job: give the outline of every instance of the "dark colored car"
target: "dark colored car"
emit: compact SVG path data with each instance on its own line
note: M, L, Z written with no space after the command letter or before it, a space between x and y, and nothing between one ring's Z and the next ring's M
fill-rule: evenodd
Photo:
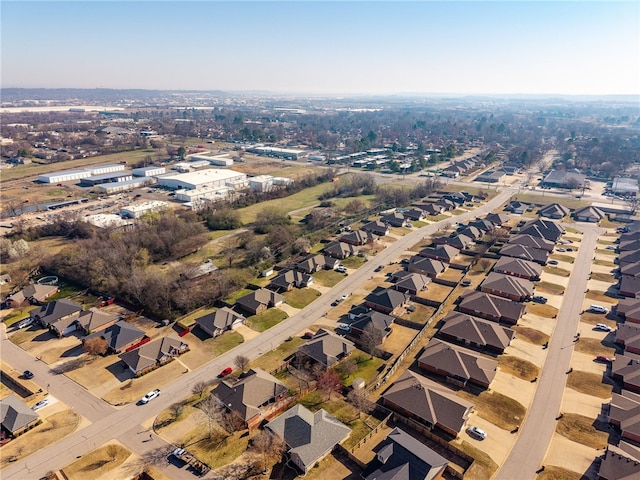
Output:
M34 376L34 375L31 371L27 370L23 372L23 374L24 378L28 379L32 379Z
M302 339L312 339L314 337L314 333L310 332L306 332L302 335Z
M231 367L228 367L226 368L220 372L219 377L220 378L226 377L227 376L231 374L233 370Z

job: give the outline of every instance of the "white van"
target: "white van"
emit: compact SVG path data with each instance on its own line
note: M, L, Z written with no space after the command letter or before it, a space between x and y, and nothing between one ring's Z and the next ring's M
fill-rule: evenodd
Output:
M592 304L589 309L591 312L596 313L601 313L605 314L608 313L608 309L603 306L598 305L594 305Z

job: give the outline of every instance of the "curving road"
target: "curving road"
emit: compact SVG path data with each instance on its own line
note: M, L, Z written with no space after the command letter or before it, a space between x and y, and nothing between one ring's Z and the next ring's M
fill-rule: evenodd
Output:
M571 224L572 228L580 229L584 233L565 294L566 299L563 303L558 313L556 326L548 345L548 353L540 374L537 389L526 418L519 430L519 436L509 455L494 478L498 480L525 480L534 478L544 459L556 427L556 418L560 411L567 375L574 347L573 339L578 327L584 297L597 238L605 231L595 226Z
M51 392L70 405L77 406L77 411L94 422L50 446L2 470L2 480L33 478L41 478L47 471L59 469L110 440L115 438L136 453L141 454L155 447L167 446L162 440L154 436L149 440L150 431L142 427L168 406L185 398L196 382L203 381L208 382L227 366L232 364L235 357L240 354L254 359L278 346L290 336L316 323L330 308L335 298L346 292L352 292L373 276L376 266L388 264L421 239L434 233L452 219L448 219L425 226L409 233L391 244L325 294L293 316L281 322L254 339L245 342L197 369L185 374L168 385L164 386L160 397L144 406L129 405L119 410L109 406L75 384L66 384L66 377L56 375L47 367L42 365L17 347L10 347L10 342L3 339L2 345L8 347L17 358L16 367L33 370L41 384L47 382L51 384ZM456 221L465 221L490 212L508 200L514 192L510 189L500 193L490 201L474 210L455 217ZM193 479L192 474L166 464L165 469L172 479ZM68 386L70 391L61 393Z

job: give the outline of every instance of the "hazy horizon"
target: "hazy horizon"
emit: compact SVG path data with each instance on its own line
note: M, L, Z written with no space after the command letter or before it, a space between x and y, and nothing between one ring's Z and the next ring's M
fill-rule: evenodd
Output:
M638 95L640 91L640 3L632 1L597 2L495 1L449 2L422 1L406 2L234 2L202 1L190 2L156 1L113 2L91 1L2 2L2 88L97 88L192 91L258 92L281 95L396 96L423 95L464 96L589 96Z

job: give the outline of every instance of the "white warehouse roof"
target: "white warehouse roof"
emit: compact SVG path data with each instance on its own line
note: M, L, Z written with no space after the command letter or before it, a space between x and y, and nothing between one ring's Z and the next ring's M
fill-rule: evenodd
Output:
M243 173L231 170L208 169L178 174L170 174L157 177L159 185L175 189L183 188L188 189L193 189L206 186L224 186L229 183L246 182L247 176Z

